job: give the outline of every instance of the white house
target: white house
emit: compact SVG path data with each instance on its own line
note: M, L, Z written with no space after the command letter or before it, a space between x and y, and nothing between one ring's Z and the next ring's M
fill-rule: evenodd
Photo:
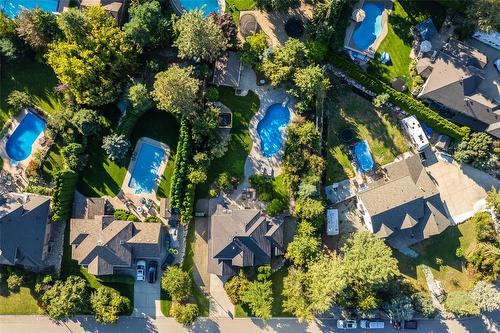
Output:
M406 131L408 136L412 142L412 143L416 148L419 152L423 150L429 146L429 142L427 137L417 118L413 115L403 119L402 122L403 126Z
M500 33L496 31L492 31L488 33L480 31L476 31L472 36L474 38L498 50L500 50Z

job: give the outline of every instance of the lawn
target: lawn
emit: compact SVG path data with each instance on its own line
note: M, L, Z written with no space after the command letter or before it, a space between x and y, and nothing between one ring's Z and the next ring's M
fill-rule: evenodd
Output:
M282 267L282 268L278 270L271 275L273 294L272 317L292 317L291 314L283 310L283 302L284 298L283 293L283 280L288 274L288 270L286 267Z
M236 25L238 25L239 19L240 11L244 11L251 10L255 9L255 0L227 0L225 1L226 5L226 12L232 15L233 18Z
M449 292L456 290L468 290L473 286L474 276L467 272L465 265L465 260L456 256L456 249L460 247L465 252L472 245L476 242L473 221L468 221L456 226L451 226L442 233L423 241L412 247L415 251L419 253L419 257L414 259L405 256L395 251L396 257L399 261L400 270L407 279L420 289L427 289L423 269L425 265L430 268L435 278L440 281L444 289ZM436 257L442 259L442 264L437 263Z
M327 175L326 180L328 184L334 182L349 178L354 176L354 171L349 161L347 153L349 145L361 140L367 140L375 161L378 165L382 165L392 162L396 156L408 150L408 145L402 133L396 125L396 121L387 114L376 111L369 101L347 89L341 96L345 96L339 101L330 101L328 108L331 110L328 122L327 151ZM354 134L354 139L347 143L341 143L340 134L343 129L350 129Z
M3 290L6 287L2 285L0 289L2 289L0 293L0 315L19 315L38 314L42 313L41 309L38 307L37 302L35 298L32 293L32 286L26 287L28 286L21 287L19 292L13 293Z
M242 97L234 95L234 89L227 87L219 87L219 100L232 110L232 119L231 140L227 152L222 158L216 159L211 164L206 183L198 186L198 197L206 197L208 193L208 187L217 177L221 172L229 172L232 176L241 180L244 175L244 165L247 157L251 150L253 143L249 133L249 124L250 120L257 111L260 104L258 97L253 92L249 91L247 96Z
M391 61L388 65L384 65L377 61L370 62L369 72L379 75L388 82L395 77L402 77L407 81L407 85L411 87L411 81L408 68L411 60L409 57L412 45L413 39L411 32L411 27L431 17L438 31L446 15L446 8L439 4L433 1L414 1L395 1L393 9L389 18L388 31L387 35L377 50L378 56L384 51L390 54Z

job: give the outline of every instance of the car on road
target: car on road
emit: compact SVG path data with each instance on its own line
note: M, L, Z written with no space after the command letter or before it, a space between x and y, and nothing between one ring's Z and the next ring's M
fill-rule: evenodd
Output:
M405 321L404 324L404 329L416 329L414 330L418 329L418 325L416 320L408 320L410 321Z
M356 329L357 327L357 322L353 320L337 320L337 328L342 329Z
M161 268L164 272L168 267L168 266L172 265L175 259L174 255L170 253L169 252L163 261L161 267Z
M500 58L496 60L495 59L494 65L499 73L500 71Z
M145 279L146 261L144 260L138 260L136 266L136 280L139 281L144 281Z
M155 283L157 279L157 275L158 265L157 261L151 261L149 262L148 273L148 282L151 283Z
M375 320L371 319L373 320L361 320L360 323L360 327L364 329L381 329L385 328L385 324L384 321L380 320Z

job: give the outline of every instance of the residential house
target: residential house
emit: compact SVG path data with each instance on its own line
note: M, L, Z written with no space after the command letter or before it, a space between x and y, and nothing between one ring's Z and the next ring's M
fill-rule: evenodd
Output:
M477 131L483 131L495 137L500 138L500 109L498 89L493 86L497 84L493 79L494 75L487 75L484 69L488 61L487 56L471 46L454 39L450 39L443 49L420 59L417 64L417 73L423 77L426 81L418 97L439 108L447 110L451 113L451 119L459 124L468 126Z
M418 155L413 155L408 158L384 166L385 178L368 184L366 189L357 194L358 207L363 215L363 219L367 228L378 237L385 238L389 245L395 248L403 248L440 233L450 225L445 208L435 184L425 170Z
M283 255L284 251L283 238L283 221L264 215L260 210L254 209L228 209L218 205L215 211L209 218L208 264L207 269L209 273L218 275L224 278L228 278L238 273L239 269L245 267L251 267L270 264L272 258Z
M52 225L49 218L50 210L50 197L32 194L7 193L0 197L0 264L5 265L20 265L29 270L36 272L51 268L52 265L46 261L51 251L51 239Z

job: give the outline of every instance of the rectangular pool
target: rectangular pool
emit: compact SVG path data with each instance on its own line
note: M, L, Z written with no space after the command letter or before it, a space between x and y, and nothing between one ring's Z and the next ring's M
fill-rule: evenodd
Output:
M59 0L0 0L0 11L4 12L9 18L14 18L20 13L22 9L26 9L30 10L38 7L43 10L49 12L58 12Z
M137 154L135 163L128 186L138 194L141 193L152 193L156 181L159 175L158 174L160 166L165 155L165 150L162 148L143 141Z
M374 165L374 164L368 144L366 140L364 140L359 142L354 145L354 154L358 163L358 168L360 172L367 172L373 169Z

